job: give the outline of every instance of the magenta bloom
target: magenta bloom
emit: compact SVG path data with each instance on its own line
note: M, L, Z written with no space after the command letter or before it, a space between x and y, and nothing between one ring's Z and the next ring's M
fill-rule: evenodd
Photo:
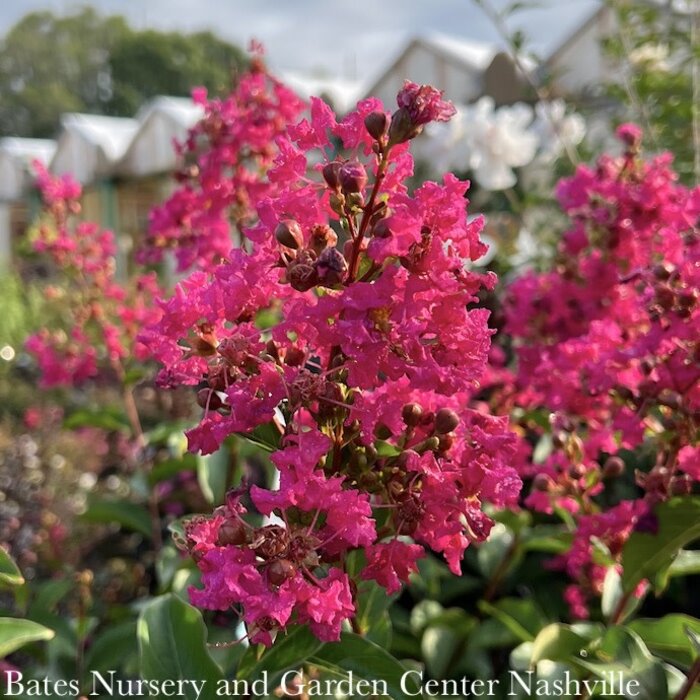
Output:
M410 81L406 80L403 87L397 97L398 107L406 109L414 126L421 126L434 121L444 122L449 120L456 112L454 105L450 102L442 99L442 92L428 85L419 85Z

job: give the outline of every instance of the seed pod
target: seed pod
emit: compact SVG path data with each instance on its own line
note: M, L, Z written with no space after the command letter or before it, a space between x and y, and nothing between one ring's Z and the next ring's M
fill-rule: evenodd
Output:
M316 268L318 280L323 286L332 287L341 284L347 274L348 266L345 258L336 247L331 248L326 248L320 255L316 264Z
M217 538L217 546L241 545L247 542L247 534L245 526L240 520L233 519L229 519L220 526Z

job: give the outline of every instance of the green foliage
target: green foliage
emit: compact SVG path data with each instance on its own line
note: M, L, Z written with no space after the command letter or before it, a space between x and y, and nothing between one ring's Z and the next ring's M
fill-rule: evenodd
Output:
M620 68L611 72L612 82L606 86L606 91L620 106L617 117L621 121L633 120L645 129L645 143L648 149L655 151L668 150L674 154L675 168L687 184L693 184L697 175L694 171L694 150L691 132L693 105L692 62L700 60L697 45L693 46L690 35L691 18L689 14L677 13L670 9L671 3L643 3L607 0L616 15L618 28L603 44L606 54Z
M203 85L217 95L230 87L233 72L242 67L245 61L242 51L208 32L187 35L174 32L138 31L131 28L122 16L104 17L91 8L84 9L65 16L57 16L47 11L29 13L9 31L0 45L0 135L51 136L56 132L60 115L65 112L76 111L132 117L146 100L159 94L187 96L194 85Z
M29 620L14 618L0 618L0 659L31 642L47 640L53 638L54 634L52 630L34 622Z
M138 625L138 636L141 661L140 665L142 677L147 680L191 680L206 681L206 688L201 697L205 700L215 697L216 682L222 678L221 671L206 650L206 629L200 612L172 595L165 595L150 602L144 609L139 618ZM195 690L188 686L185 697L189 700L194 700L196 696Z

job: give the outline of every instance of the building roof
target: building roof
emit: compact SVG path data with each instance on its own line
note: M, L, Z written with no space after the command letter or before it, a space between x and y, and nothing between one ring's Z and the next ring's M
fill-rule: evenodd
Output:
M349 111L363 94L362 81L337 78L322 77L287 71L281 73L280 77L283 82L305 99L315 96L324 97L330 101L337 112L342 113Z
M136 120L143 124L152 114L161 114L171 119L178 125L186 129L193 127L204 115L204 110L202 106L193 102L192 98L165 96L157 96L141 107L136 116Z
M136 119L77 113L68 113L61 116L61 125L64 133L75 134L83 138L91 145L101 150L105 157L112 162L118 160L124 153L139 127L139 123Z
M56 142L51 140L8 137L0 139L0 201L12 201L18 199L29 185L32 179L30 172L32 163L36 160L47 166L56 150Z

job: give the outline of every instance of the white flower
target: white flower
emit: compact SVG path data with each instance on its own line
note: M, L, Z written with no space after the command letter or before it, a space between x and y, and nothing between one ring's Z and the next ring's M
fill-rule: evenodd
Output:
M535 106L536 118L531 129L536 135L540 145L536 160L548 163L556 159L566 149L580 144L586 133L586 125L582 116L576 113L566 114L566 103L562 100L555 100L551 102L538 102Z
M520 103L509 107L502 107L496 110L493 99L489 97L483 97L474 105L466 110L465 117L466 140L469 153L469 165L478 184L486 190L503 190L511 187L518 181L512 168L525 166L533 160L538 146L537 136L528 129L532 120L532 108Z
M668 72L670 69L669 60L669 49L667 45L661 44L646 43L631 51L628 57L629 63L635 67L649 68L663 72Z

